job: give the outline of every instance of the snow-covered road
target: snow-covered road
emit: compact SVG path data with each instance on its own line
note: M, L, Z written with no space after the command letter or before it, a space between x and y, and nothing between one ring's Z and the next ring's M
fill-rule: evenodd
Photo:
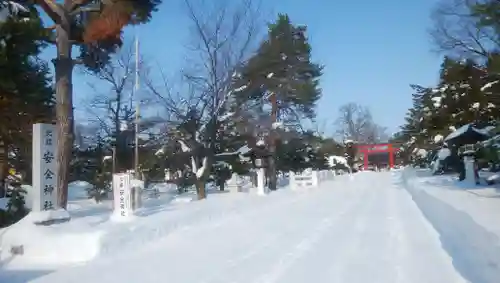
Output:
M36 279L31 282L69 283L73 282L138 283L159 282L182 283L220 283L231 282L264 283L278 282L283 283L336 283L388 283L393 282L418 283L467 282L455 271L450 258L442 248L437 233L424 217L407 192L394 184L390 173L367 173L356 174L354 181L339 178L322 187L307 192L284 195L286 199L253 209L249 208L237 217L227 217L217 221L205 221L191 227L173 232L162 240L114 257L99 259L84 266L63 269Z

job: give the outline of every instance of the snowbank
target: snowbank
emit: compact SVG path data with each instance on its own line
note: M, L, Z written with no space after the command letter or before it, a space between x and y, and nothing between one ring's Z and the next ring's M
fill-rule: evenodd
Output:
M31 213L17 223L5 229L1 237L0 248L1 246L0 260L14 262L21 259L24 265L26 263L44 266L78 263L87 261L95 257L99 251L99 243L103 234L101 230L93 231L78 229L67 229L69 225L40 226L33 224L41 219L39 213ZM12 250L17 250L18 255L12 255Z
M498 212L500 203L497 199L496 209L492 210L476 201L471 201L471 195L466 201L463 197L467 198L467 193L459 190L452 193L459 194L451 200L435 193L439 191L445 191L447 188L426 184L425 180L433 179L443 182L438 178L433 177L427 178L417 178L414 169L406 168L399 176L415 202L429 221L439 233L441 241L443 247L453 259L454 266L464 277L472 282L485 283L493 283L498 282L500 271L500 231L498 221L492 222L483 218L487 215L498 218Z
M131 221L120 223L112 221L112 201L108 200L98 203L84 196L85 188L90 184L83 182L73 182L72 186L74 194L68 204L68 211L71 217L71 221L47 226L33 224L45 219L47 215L39 213L31 213L19 222L7 228L0 231L0 264L10 269L18 267L24 270L33 267L40 269L57 269L62 266L84 263L97 258L113 256L122 252L133 251L137 248L151 243L168 235L174 230L189 228L196 224L222 220L235 217L245 208L251 208L256 203L264 205L282 194L290 193L290 190L280 190L265 198L258 197L251 194L237 194L221 191L207 183L208 200L191 202L197 198L194 191L178 194L176 184L154 184L148 189L155 189L160 192L153 198L148 198L146 192L142 208L137 211ZM12 249L17 251L18 255L12 256Z
M161 193L154 199L144 199L143 207L136 212L136 217L125 223L118 223L112 220L112 201L97 203L86 197L82 199L76 194L72 195L78 200L71 200L68 204L68 211L71 217L71 221L48 226L37 225L33 224L47 219L47 215L40 213L32 213L17 223L5 229L0 232L0 265L8 261L10 266L40 266L44 268L55 268L62 266L86 262L101 256L112 255L139 247L166 236L173 230L190 226L195 223L215 220L234 216L233 212L239 210L243 204L252 204L252 199L261 200L261 198L247 194L234 194L227 192L221 192L207 184L209 198L201 202L190 202L197 198L194 191L178 194L176 186L172 184L156 184L152 186ZM72 183L75 192L84 191L85 187L85 182ZM17 250L21 254L13 256L11 249Z

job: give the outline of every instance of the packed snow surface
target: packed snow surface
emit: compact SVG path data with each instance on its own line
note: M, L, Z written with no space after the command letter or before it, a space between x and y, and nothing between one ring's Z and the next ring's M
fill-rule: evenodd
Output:
M20 282L51 283L177 282L181 283L200 282L222 283L227 282L306 283L310 282L341 283L393 282L420 283L463 283L467 282L455 268L449 255L442 247L439 234L424 216L408 192L394 179L393 172L361 172L352 179L341 176L316 188L295 191L282 189L265 197L242 193L229 193L211 194L207 200L175 206L166 206L137 218L132 223L120 224L93 224L100 228L109 226L100 255L86 264L60 266L51 271L35 270L27 265L5 265L0 272L0 282L16 283ZM73 223L63 224L68 226L80 224L83 220L73 219Z

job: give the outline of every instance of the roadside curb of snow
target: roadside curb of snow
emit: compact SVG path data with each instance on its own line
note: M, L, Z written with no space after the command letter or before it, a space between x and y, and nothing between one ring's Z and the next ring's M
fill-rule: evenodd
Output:
M415 185L414 179L418 178L413 168L407 168L401 172L400 178L402 182L402 186L406 189L423 214L439 234L441 243L443 248L452 258L455 269L465 278L471 282L478 283L497 283L500 276L500 249L499 240L497 236L475 222L470 215L429 194L423 189Z

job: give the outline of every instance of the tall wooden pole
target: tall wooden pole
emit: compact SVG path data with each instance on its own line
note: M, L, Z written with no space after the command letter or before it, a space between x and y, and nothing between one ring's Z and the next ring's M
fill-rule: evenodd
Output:
M136 178L140 178L139 169L139 134L138 136L139 130L139 126L140 118L139 113L140 107L139 109L139 105L137 102L135 113L136 111L135 120L135 144L134 163L134 168L136 176Z
M135 141L134 164L134 169L136 176L136 178L140 179L139 168L139 137L140 109L140 103L139 99L136 99L135 120ZM139 42L137 33L136 31L135 42L135 82L134 89L136 93L139 89Z
M135 98L136 105L135 106L135 136L134 161L134 165L135 179L142 180L142 175L139 170L139 135L140 113L140 99ZM136 95L139 90L139 67L140 69L139 61L139 41L137 32L136 28L135 41L135 79L134 90ZM133 200L133 206L134 210L140 208L142 205L142 187L136 187L134 191Z

